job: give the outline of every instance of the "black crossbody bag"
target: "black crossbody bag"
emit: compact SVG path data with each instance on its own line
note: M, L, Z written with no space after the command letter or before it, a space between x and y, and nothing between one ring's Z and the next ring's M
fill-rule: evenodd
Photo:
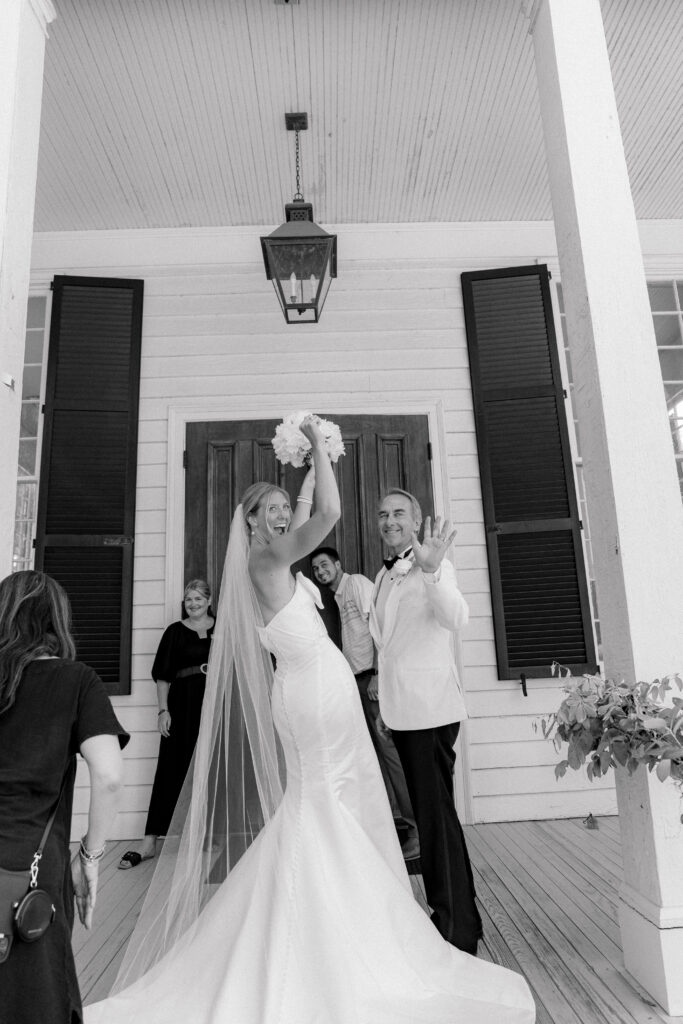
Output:
M10 871L0 867L0 963L6 961L9 955L15 938L28 943L34 942L42 937L54 920L56 910L52 899L45 890L38 888L39 864L63 794L65 782L63 782L57 801L47 823L38 848L35 852L30 868L18 871Z

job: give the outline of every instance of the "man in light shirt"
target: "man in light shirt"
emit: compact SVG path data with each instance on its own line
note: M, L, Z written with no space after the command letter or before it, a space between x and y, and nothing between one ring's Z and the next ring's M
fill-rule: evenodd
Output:
M378 701L374 643L369 631L368 622L373 589L373 583L362 574L349 574L343 571L338 552L333 547L323 547L312 553L311 560L312 573L317 583L332 591L340 612L341 626L341 649L355 675L365 716L376 752L402 846L403 856L408 861L419 857L419 843L414 815L401 763L391 736L377 727Z

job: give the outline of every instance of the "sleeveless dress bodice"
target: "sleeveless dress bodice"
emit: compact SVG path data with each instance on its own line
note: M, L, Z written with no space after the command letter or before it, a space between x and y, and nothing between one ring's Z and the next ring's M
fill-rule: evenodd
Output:
M346 660L329 638L316 606L322 607L318 590L312 582L298 573L292 598L259 632L262 644L276 658L276 670L271 704L274 722L284 750L287 770L287 799L289 803L301 796L292 789L306 780L308 797L330 785L335 787L336 797L352 799L356 812L360 813L356 781L359 757L373 772L376 759L370 743L354 677ZM389 857L396 860L396 869L401 872L403 861L397 854L392 825ZM387 801L380 790L382 811ZM372 806L371 817L376 818L377 808Z
M323 607L318 588L308 579L298 572L294 584L294 589L288 602L273 617L267 625L258 629L262 644L275 656L279 663L287 662L291 667L310 658L314 649L326 644L328 637L323 621L315 609Z

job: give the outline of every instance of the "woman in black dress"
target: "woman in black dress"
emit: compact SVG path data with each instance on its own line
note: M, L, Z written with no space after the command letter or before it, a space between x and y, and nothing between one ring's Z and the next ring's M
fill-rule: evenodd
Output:
M153 785L144 837L139 850L125 851L118 868L127 869L155 856L157 836L166 835L194 750L199 730L207 667L214 622L210 607L211 593L205 580L193 579L186 585L183 598L184 607L187 617L170 625L162 636L152 669L152 676L157 686L158 710L158 726L161 736L157 766Z
M80 921L89 929L96 895L99 861L104 851L105 838L118 810L123 769L120 749L129 738L117 720L103 684L92 668L74 660L75 649L70 630L69 600L58 583L41 572L23 571L12 574L0 583L0 866L16 872L29 867L51 813L59 799L58 809L39 867L38 886L48 892L56 909L54 921L41 938L27 945L16 937L6 960L0 964L0 1024L76 1024L82 1020L82 1008L71 944L75 894ZM77 752L83 755L90 774L90 801L87 830L78 853L70 866L69 840Z

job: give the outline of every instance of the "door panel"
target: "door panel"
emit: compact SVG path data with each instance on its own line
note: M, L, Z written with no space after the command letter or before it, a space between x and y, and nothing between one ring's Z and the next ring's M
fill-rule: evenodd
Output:
M240 495L255 480L267 480L289 491L294 499L306 471L277 463L271 443L278 420L253 420L188 424L186 439L185 546L185 578L206 577L217 600L230 523ZM394 485L415 493L426 515L432 512L433 500L431 468L428 456L428 421L426 416L381 416L335 415L330 417L339 424L347 452L335 466L342 506L341 519L325 542L337 548L346 572L361 572L373 579L381 564L382 550L376 527L376 507L380 494ZM293 567L308 573L308 559Z

